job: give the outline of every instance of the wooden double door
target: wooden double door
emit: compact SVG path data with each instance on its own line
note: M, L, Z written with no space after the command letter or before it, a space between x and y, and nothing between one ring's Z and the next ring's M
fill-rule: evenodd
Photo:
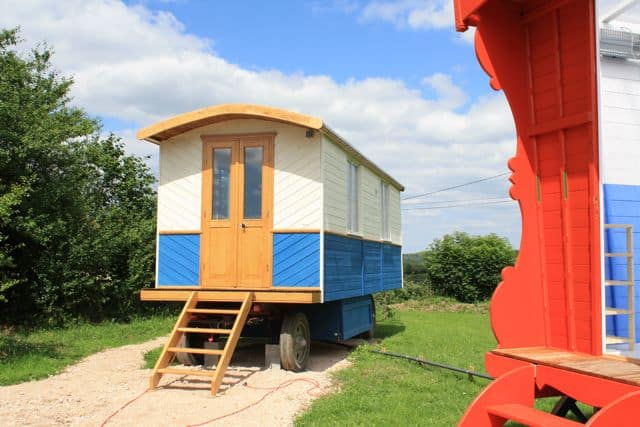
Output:
M275 134L252 134L246 135L203 136L202 234L201 239L201 286L213 288L258 288L271 286L273 179L273 150Z

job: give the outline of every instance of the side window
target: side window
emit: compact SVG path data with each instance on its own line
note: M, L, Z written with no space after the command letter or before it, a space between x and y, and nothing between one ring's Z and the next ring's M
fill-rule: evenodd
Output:
M389 215L389 185L382 181L380 183L380 200L381 204L380 208L381 216L381 236L382 240L390 240Z
M347 231L354 233L359 231L358 216L358 166L354 163L348 160L347 187Z

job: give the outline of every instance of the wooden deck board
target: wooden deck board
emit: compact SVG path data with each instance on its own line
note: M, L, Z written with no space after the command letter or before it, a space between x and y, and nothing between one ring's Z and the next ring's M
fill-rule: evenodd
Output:
M259 303L299 303L304 304L317 303L321 302L321 290L318 288L263 288L260 290L251 290L254 294L254 302ZM171 289L155 288L153 289L142 289L140 293L140 299L143 301L186 301L189 295L195 290L191 288L185 289ZM198 301L234 301L237 297L237 293L244 293L250 289L236 288L234 289L216 289L198 290Z
M540 347L528 347L530 348L496 349L491 353L501 356L508 357L536 364L558 368L620 382L640 387L640 364L630 361L608 356L595 356L583 353L571 352L559 349Z

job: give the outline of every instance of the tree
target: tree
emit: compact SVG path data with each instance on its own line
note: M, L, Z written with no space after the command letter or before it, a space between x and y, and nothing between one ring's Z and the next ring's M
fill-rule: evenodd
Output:
M17 53L18 30L0 30L0 302L0 322L43 320L56 324L72 318L96 319L128 317L136 305L135 291L151 283L153 275L155 193L152 186L154 179L142 159L125 154L122 142L114 136L100 137L100 124L80 109L72 106L69 93L73 80L59 75L51 66L51 52L45 45L23 55Z
M511 265L515 262L515 252L508 240L493 234L482 236L472 236L462 232L456 232L439 239L434 240L425 254L424 260L428 278L434 291L443 295L453 297L463 302L474 302L489 299L501 279L500 273L504 267Z

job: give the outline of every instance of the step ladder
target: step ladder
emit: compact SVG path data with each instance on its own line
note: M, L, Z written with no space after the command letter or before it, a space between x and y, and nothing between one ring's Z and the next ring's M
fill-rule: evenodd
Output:
M604 287L623 286L627 287L627 309L623 309L612 307L605 307L605 316L627 315L628 323L628 337L615 336L611 335L606 335L606 345L627 343L630 351L633 351L635 346L635 320L634 297L633 248L633 234L632 225L626 224L605 224L604 229L624 229L626 234L626 252L618 253L608 252L603 255L607 258L613 258L622 257L626 259L626 280L605 280Z
M215 396L221 385L226 371L236 347L250 310L254 297L252 292L237 293L238 299L234 301L225 298L225 302L237 302L242 303L238 309L220 308L198 308L198 292L194 291L190 294L154 367L150 381L150 389L155 389L163 375L167 374L174 375L189 375L211 377L211 394ZM174 368L170 367L177 353L188 353L220 356L215 370L195 370ZM179 346L182 336L187 333L194 333L228 335L223 349L188 348ZM189 322L194 315L215 315L236 316L231 329L189 327Z
M637 420L629 414L636 414L640 405L640 391L633 391L629 393L615 398L603 407L588 420L575 404L575 400L563 396L550 414L535 408L535 394L538 387L536 377L536 365L525 365L508 372L497 378L480 393L467 409L457 427L503 427L507 421L513 421L531 427L622 427L638 426ZM582 421L575 421L565 418L568 408ZM553 388L555 384L545 384Z

